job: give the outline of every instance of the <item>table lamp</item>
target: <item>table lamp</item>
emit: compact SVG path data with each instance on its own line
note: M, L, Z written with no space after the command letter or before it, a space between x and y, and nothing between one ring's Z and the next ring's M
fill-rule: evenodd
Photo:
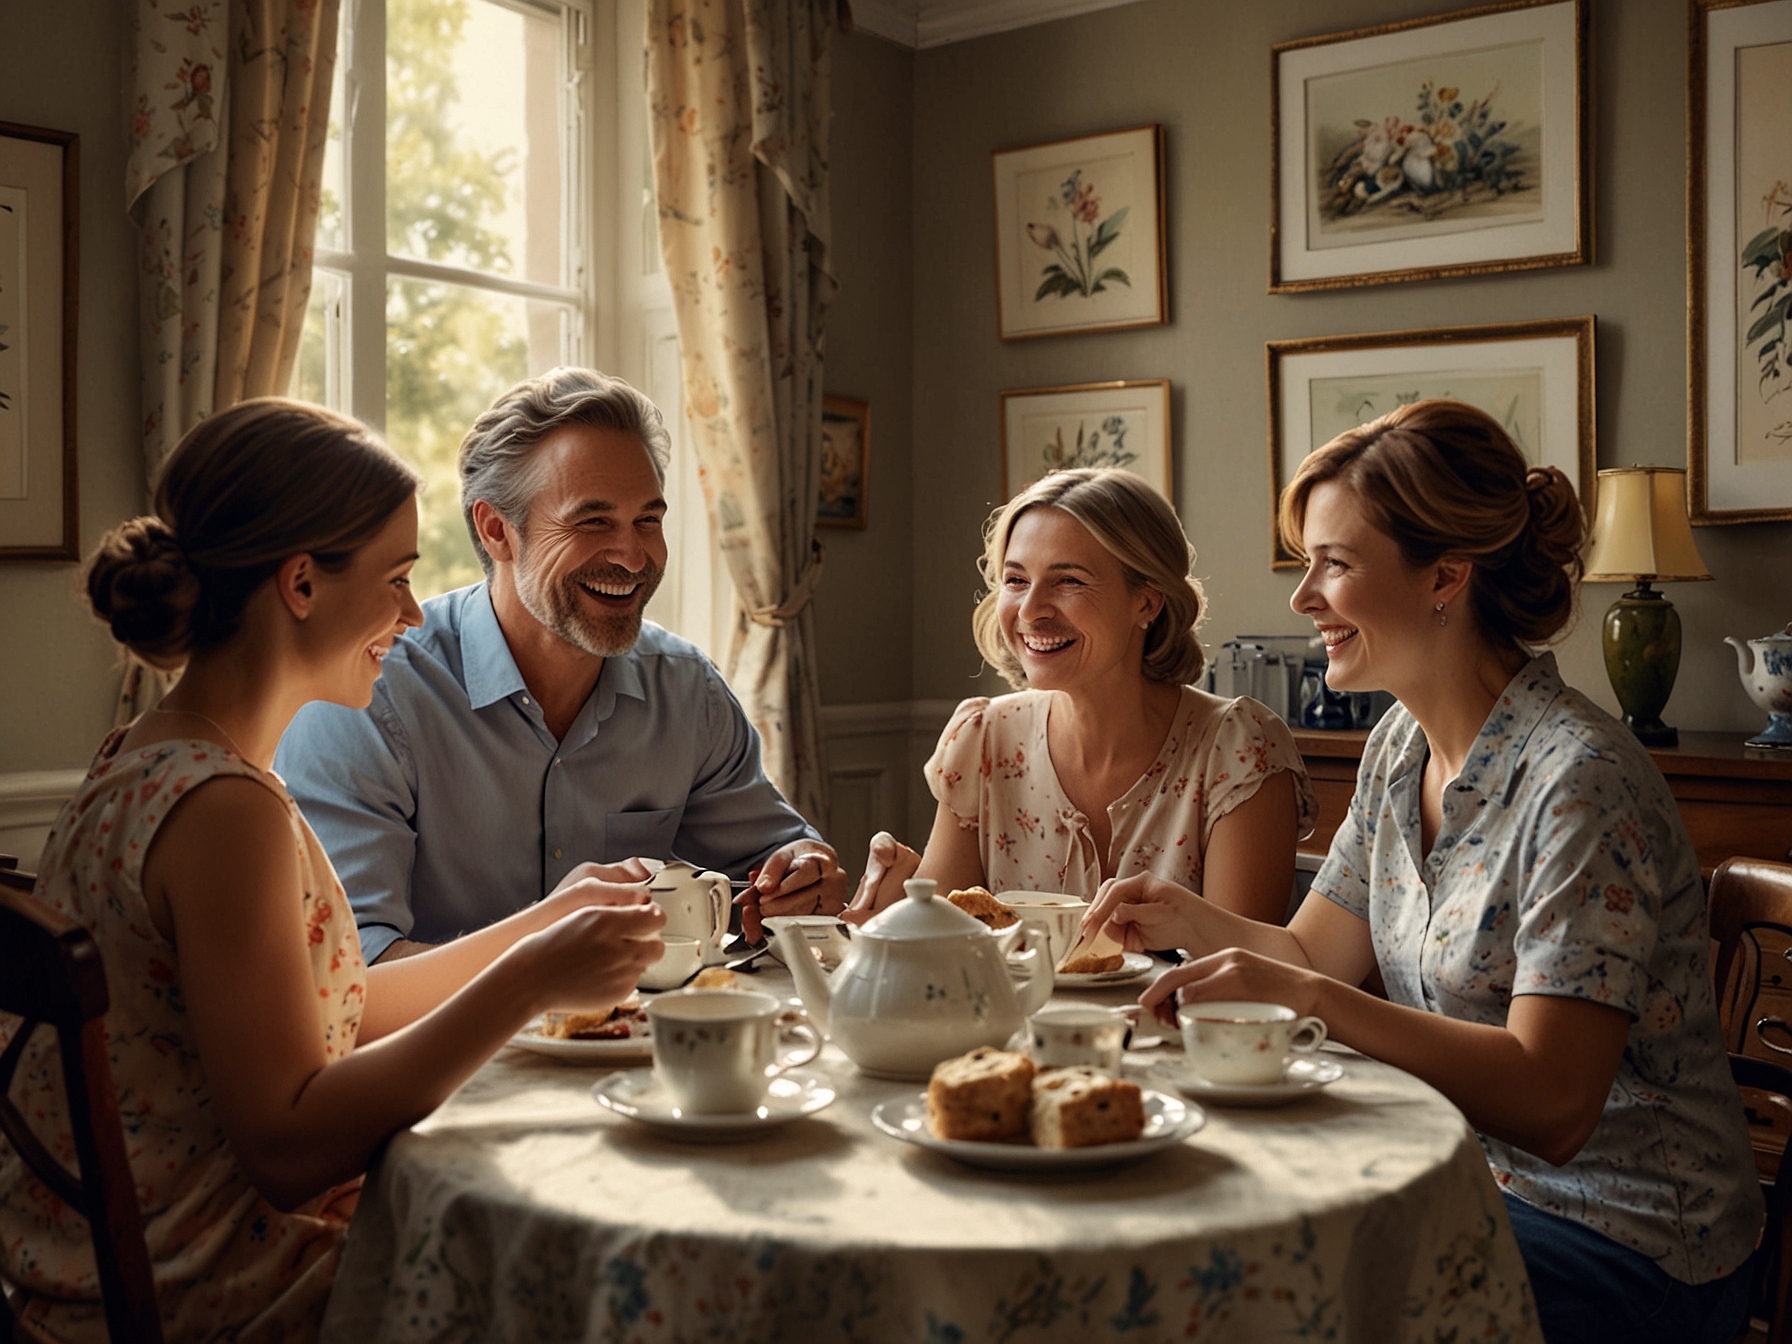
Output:
M1693 540L1685 505L1684 469L1635 466L1598 471L1597 508L1583 579L1590 582L1636 581L1636 587L1617 599L1604 615L1602 630L1605 665L1626 724L1646 746L1677 746L1677 730L1663 723L1660 716L1672 692L1681 652L1681 621L1674 607L1650 584L1711 579Z

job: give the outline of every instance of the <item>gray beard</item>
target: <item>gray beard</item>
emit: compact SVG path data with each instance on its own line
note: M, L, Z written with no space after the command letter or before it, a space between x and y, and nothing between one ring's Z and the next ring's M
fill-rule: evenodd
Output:
M515 589L524 608L538 623L566 642L597 658L611 658L628 654L638 639L646 606L662 580L663 571L651 566L641 574L627 577L641 580L635 611L626 614L597 616L583 608L580 579L600 578L615 579L627 572L613 568L601 575L584 574L568 576L552 586L537 583L528 563L527 551L519 548Z

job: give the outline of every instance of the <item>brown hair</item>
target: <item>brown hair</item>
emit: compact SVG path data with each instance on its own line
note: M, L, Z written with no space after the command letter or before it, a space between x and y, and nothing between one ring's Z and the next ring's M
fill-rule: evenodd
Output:
M1205 660L1196 632L1204 613L1204 592L1190 574L1195 554L1170 503L1138 475L1114 468L1080 468L1051 473L1028 487L991 515L984 529L985 549L978 565L987 588L972 614L973 634L982 657L1017 690L1027 685L1022 667L1002 634L997 609L1006 551L1014 525L1023 514L1035 508L1059 508L1073 517L1121 563L1129 588L1149 587L1164 597L1164 605L1147 629L1141 671L1146 680L1174 684L1193 682L1201 676Z
M1482 630L1494 643L1541 644L1562 633L1573 617L1586 524L1574 487L1557 467L1530 467L1499 423L1480 409L1459 401L1437 399L1415 402L1342 434L1307 456L1280 498L1278 522L1284 544L1303 558L1302 535L1310 495L1318 485L1335 480L1354 491L1373 525L1396 542L1406 563L1416 568L1453 555L1474 563L1468 587L1470 606Z
M162 668L179 667L191 653L221 646L237 632L249 597L291 556L307 552L325 572L339 572L421 485L421 478L364 425L322 408L276 397L241 402L202 421L184 436L165 463L155 490L153 514L129 520L108 532L87 564L85 584L90 606L119 642L145 661Z

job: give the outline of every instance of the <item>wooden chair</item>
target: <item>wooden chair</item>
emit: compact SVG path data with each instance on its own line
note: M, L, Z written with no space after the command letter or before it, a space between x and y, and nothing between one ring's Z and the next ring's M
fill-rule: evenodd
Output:
M1792 1245L1792 1165L1786 1164L1792 1155L1792 1138L1782 1148L1776 1168L1788 1173L1786 1181L1763 1177L1762 1184L1767 1204L1767 1217L1751 1297L1750 1314L1765 1325L1764 1331L1754 1327L1744 1338L1751 1341L1765 1339L1766 1344L1792 1344L1792 1257L1787 1248ZM1792 1070L1764 1060L1732 1053L1729 1057L1733 1076L1751 1111L1765 1105L1792 1121Z
M103 1020L109 995L98 949L87 931L32 899L33 878L14 869L0 868L0 1011L26 1020L0 1057L0 1129L35 1176L89 1221L109 1333L114 1341L162 1342L160 1316L107 1054ZM69 1172L46 1149L7 1096L26 1042L40 1024L51 1026L59 1037L63 1078L81 1177Z

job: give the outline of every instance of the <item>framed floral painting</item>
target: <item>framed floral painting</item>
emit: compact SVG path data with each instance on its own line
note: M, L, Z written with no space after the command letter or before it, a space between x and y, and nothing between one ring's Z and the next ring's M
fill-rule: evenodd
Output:
M0 123L0 561L79 560L75 412L79 139L75 133Z
M1590 263L1592 256L1592 204L1589 154L1588 0L1508 0L1476 9L1288 42L1272 48L1272 205L1270 293L1290 292Z
M1540 321L1274 341L1266 347L1269 418L1271 568L1297 567L1300 561L1283 543L1276 525L1277 501L1305 456L1341 433L1415 401L1442 397L1468 402L1496 418L1532 464L1557 466L1575 484L1583 508L1591 514L1596 483L1593 316Z
M863 530L867 525L867 490L869 459L870 410L868 401L827 395L823 397L822 426L822 456L816 525Z
M996 153L994 159L997 280L1000 334L1003 339L1158 325L1168 321L1163 192L1163 136L1161 126L1154 125Z
M1792 149L1792 0L1719 5L1702 1L1690 11L1688 136L1689 412L1688 511L1695 525L1792 519Z
M1051 471L1077 467L1119 467L1141 476L1173 500L1170 422L1170 381L1142 379L1001 392L1003 495L1005 500Z

